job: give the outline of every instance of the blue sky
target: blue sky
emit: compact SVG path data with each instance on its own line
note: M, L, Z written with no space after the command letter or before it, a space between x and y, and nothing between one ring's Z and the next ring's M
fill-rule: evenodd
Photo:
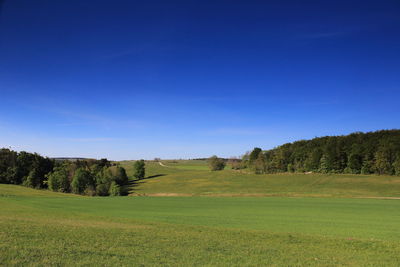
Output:
M47 156L107 157L114 160L144 158L182 158L205 157L215 154L226 157L240 155L256 146L268 149L287 142L327 135L339 135L357 131L400 128L400 1L72 1L52 1L4 0L0 12L0 147L10 147L16 150L34 151Z

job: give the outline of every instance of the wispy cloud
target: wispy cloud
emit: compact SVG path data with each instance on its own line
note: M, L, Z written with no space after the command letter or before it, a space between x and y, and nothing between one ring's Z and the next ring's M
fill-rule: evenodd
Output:
M53 110L54 113L61 115L65 118L66 122L57 124L59 126L69 127L78 126L95 126L107 129L120 128L130 128L137 129L147 127L145 126L149 124L140 121L132 120L124 120L124 119L108 117L91 113L74 112L62 110Z
M219 128L214 130L206 131L205 133L206 135L225 136L247 136L264 135L269 133L271 131L269 131L265 129L243 128Z
M298 36L304 39L327 39L339 37L343 36L349 33L347 32L341 31L343 32L337 31L339 32L321 32L305 34Z
M120 51L113 53L107 54L102 56L102 59L109 60L111 60L121 58L128 56L140 54L144 49L130 48L132 49L128 49L121 51Z
M105 142L118 140L116 138L100 137L94 137L92 138L66 138L65 141L76 142Z
M320 32L308 33L296 34L296 38L301 39L305 39L309 40L316 39L331 39L341 37L346 35L350 32L344 31L335 31L331 32Z
M56 126L63 127L86 126L93 126L102 128L107 129L124 128L133 129L137 129L149 127L151 123L137 120L127 119L122 118L118 117L111 117L106 115L94 113L87 111L67 109L63 107L56 107L57 101L49 98L45 98L41 99L38 98L35 105L26 105L28 108L56 115L60 117L60 121L54 125ZM40 104L45 103L47 104Z

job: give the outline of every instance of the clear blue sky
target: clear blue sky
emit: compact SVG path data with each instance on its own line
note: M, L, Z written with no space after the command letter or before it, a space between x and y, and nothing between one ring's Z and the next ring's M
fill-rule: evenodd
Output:
M206 157L215 154L222 156L237 156L257 146L267 149L288 142L317 136L345 134L356 131L400 128L400 1L165 1L118 1L4 0L1 7L0 24L0 147L11 147L17 150L35 151L47 156L107 157L111 159Z

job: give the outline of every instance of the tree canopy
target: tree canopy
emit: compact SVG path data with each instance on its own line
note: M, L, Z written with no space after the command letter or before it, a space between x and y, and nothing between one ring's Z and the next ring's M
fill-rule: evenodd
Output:
M296 172L346 173L361 174L400 175L400 130L383 130L379 131L366 133L358 132L343 136L330 136L315 138L311 140L303 140L285 144L277 147L273 149L261 152L261 148L256 148L249 154L243 155L242 164L257 173ZM259 157L262 153L263 157Z
M114 195L127 195L129 192L129 181L125 169L112 163L106 159L96 160L92 159L78 160L55 160L43 157L35 153L22 152L18 152L7 149L0 149L0 183L19 184L35 188L47 188L53 191L68 193L103 196Z
M145 164L144 160L137 160L139 161L135 161L134 166L134 177L139 180L144 178L145 176Z

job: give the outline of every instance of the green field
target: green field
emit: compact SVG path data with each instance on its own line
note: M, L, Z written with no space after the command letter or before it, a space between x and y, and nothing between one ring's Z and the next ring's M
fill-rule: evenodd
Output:
M155 162L146 162L148 178L136 183L131 193L141 195L150 195L161 196L165 195L184 196L295 196L322 197L392 197L396 198L400 197L400 176L394 176L327 174L275 174L257 175L242 171L243 172L228 169L214 172L209 171L205 161L177 161L177 163L169 163L173 161L163 161L164 167ZM120 164L127 169L128 174L132 174L133 163L127 161Z
M279 265L395 265L400 265L400 214L400 200L305 198L193 197L86 197L40 191L12 185L0 185L1 190L0 205L1 242L0 246L1 264L6 265L14 264L97 265L135 265L139 266L166 265L174 266L211 265L237 266L274 264Z
M220 172L211 172L205 169L205 162L180 161L173 163L163 162L167 168L154 162L147 164L147 178L135 184L132 189L132 195L173 194L177 197L153 196L129 197L88 197L37 190L15 185L0 185L0 265L42 265L143 266L377 266L400 266L400 200L394 199L352 198L345 197L399 197L399 178L379 176L282 174L276 175L255 175L227 170ZM132 162L121 162L130 175ZM259 197L264 195L276 195L276 197Z

